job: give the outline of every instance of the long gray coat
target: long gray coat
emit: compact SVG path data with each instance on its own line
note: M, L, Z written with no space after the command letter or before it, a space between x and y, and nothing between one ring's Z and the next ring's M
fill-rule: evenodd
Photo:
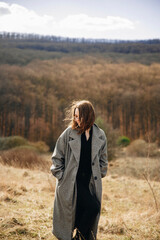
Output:
M74 130L69 126L60 136L57 141L52 157L52 161L51 172L57 179L56 183L56 187L54 203L53 218L53 234L60 240L71 240L74 228L76 208L77 187L76 184L76 176L78 169L80 157L81 141L81 135L78 135L76 130ZM95 124L93 125L92 142L92 149L91 153L92 165L92 173L91 180L89 186L91 193L96 195L99 201L101 202L102 188L102 183L101 178L105 176L107 172L108 161L107 160L107 142L106 137L104 131ZM100 215L99 213L95 220L94 225L92 230L96 239L97 229Z

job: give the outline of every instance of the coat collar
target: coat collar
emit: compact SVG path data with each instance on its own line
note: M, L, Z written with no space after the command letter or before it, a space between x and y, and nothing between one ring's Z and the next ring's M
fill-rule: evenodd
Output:
M93 126L92 139L91 158L93 163L95 157L100 149L104 142L105 141L100 138L102 136L102 132L99 127L95 124ZM78 163L80 158L81 140L81 135L76 133L78 131L71 129L69 136L70 137L69 142L70 146L77 161Z

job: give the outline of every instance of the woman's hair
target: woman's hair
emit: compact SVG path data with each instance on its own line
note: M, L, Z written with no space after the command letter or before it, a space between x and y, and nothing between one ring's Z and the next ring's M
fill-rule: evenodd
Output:
M94 124L95 118L95 111L93 106L91 102L87 100L81 100L77 101L73 101L71 105L66 111L66 116L65 120L69 120L70 121L69 126L73 127L71 128L77 130L79 134L83 133L84 131L88 129ZM79 111L79 115L80 125L79 127L77 123L75 120L75 111L77 107Z

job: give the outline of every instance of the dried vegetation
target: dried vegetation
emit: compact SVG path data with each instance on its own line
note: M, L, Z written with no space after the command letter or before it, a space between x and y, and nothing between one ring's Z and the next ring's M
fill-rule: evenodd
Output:
M103 179L103 197L100 222L99 225L98 240L129 240L133 239L140 240L160 240L160 182L158 181L150 180L150 174L149 177L149 181L157 199L158 211L156 208L152 192L146 180L138 175L134 175L136 171L141 172L142 160L147 161L145 158L120 158L110 163L107 177ZM54 195L55 185L55 180L49 171L49 169L45 172L35 168L32 170L28 168L18 168L1 164L0 169L1 180L0 185L0 239L11 240L24 240L37 239L56 240L52 233L52 215ZM50 156L46 155L44 158L44 154L42 158L49 166ZM157 161L156 163L151 165L156 167ZM157 160L152 159L152 163ZM137 161L141 164L136 164Z

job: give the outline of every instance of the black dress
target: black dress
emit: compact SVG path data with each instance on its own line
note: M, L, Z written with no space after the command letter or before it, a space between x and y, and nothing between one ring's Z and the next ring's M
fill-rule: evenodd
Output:
M100 210L100 204L96 197L91 194L89 188L89 184L92 172L91 165L91 157L92 137L92 128L91 126L90 132L90 136L88 140L86 138L85 131L81 136L81 149L79 166L76 179L77 181L77 201L76 214L76 218L75 227L81 232L85 239L89 239L89 237L92 227L95 218Z

